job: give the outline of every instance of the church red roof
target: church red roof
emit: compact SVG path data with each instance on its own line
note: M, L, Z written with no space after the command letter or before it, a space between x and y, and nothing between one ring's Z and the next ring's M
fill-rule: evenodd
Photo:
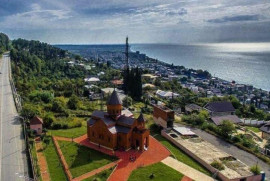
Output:
M43 124L43 121L40 117L36 116L30 120L30 125Z

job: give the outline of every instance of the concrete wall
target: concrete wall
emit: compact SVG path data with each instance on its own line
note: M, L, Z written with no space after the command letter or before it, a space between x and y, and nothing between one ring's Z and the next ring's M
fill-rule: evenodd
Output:
M270 134L263 132L262 133L262 138L264 139L268 139L266 140L270 139Z

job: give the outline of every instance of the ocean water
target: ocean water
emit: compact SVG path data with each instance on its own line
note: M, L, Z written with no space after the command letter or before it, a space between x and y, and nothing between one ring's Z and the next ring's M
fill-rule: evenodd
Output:
M250 84L258 88L270 91L270 43L223 43L219 44L207 44L185 45L152 44L137 44L131 45L131 51L139 51L146 54L148 56L175 65L182 65L189 68L208 70L213 75L229 81L234 80L239 83Z

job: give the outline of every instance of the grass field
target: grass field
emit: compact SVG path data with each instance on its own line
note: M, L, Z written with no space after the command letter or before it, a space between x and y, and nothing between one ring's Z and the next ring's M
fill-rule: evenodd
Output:
M72 138L72 137L75 138L83 135L86 134L86 126L83 125L83 126L75 128L67 129L51 130L48 131L48 134L54 136L59 136L63 137Z
M246 128L256 133L261 132L259 128L255 127L247 126L245 126Z
M63 141L59 141L59 144L61 148L63 154L69 166L70 170L71 173L74 178L91 171L101 167L110 163L116 160L116 158L109 156L97 151L91 149L73 142Z
M106 181L112 172L114 168L113 166L113 168L100 172L100 173L88 178L82 181Z
M163 181L167 180L174 181L179 181L182 179L183 175L175 170L160 162L146 167L138 168L137 170L133 171L128 180L129 181L145 181L149 180L154 181ZM151 175L153 174L153 176L151 179Z
M210 176L211 174L208 170L201 165L186 154L178 148L168 141L163 137L159 134L155 135L155 137L158 140L171 151L176 158L176 159L197 170Z
M45 150L43 150L44 155L45 155L48 166L49 171L51 180L54 181L60 181L67 180L67 178L65 174L61 163L56 151L55 147L51 138L50 137L50 141L48 145L46 147L44 144Z

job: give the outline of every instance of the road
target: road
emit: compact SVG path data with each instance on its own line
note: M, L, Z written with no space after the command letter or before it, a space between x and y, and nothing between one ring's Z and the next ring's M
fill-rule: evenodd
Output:
M258 164L261 168L266 174L266 176L269 180L270 176L270 166L255 156L243 150L242 150L235 146L221 139L206 132L196 128L190 128L191 130L206 141L214 145L221 150L227 153L232 155L236 158L237 158L244 163L249 166L257 165L256 164L258 161ZM180 125L178 126L182 126L184 125Z
M0 159L0 181L19 181L26 180L23 175L27 176L28 174L26 158L25 148L22 129L15 106L9 80L9 74L10 58L8 54L4 54L0 60L0 73L1 71L0 78Z

